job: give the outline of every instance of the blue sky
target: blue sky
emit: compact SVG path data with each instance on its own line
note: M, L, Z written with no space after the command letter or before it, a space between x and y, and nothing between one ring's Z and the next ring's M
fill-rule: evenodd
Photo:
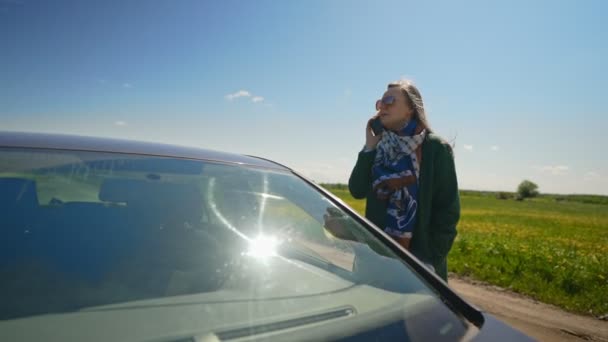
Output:
M157 141L265 156L291 166L317 181L345 182L364 142L364 127L387 83L403 77L412 79L420 86L433 130L455 144L457 168L461 189L514 190L521 180L530 179L539 184L541 192L608 194L608 157L603 140L608 126L607 94L608 62L608 2L602 1L307 1L50 1L0 0L0 129L68 133Z

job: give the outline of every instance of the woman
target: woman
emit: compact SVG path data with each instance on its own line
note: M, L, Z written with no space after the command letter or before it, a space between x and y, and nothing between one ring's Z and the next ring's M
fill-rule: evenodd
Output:
M367 198L366 217L386 232L423 262L433 267L440 277L447 281L447 256L457 232L456 227L460 214L460 204L452 147L432 132L427 120L420 91L409 81L399 81L388 85L388 89L376 104L377 114L367 122L365 147L360 153L349 180L349 189L353 197L360 199ZM372 121L378 117L385 131L375 135L372 130Z

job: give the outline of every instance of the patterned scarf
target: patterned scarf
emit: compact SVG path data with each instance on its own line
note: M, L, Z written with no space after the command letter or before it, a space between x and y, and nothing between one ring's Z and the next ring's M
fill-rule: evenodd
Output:
M385 131L378 145L375 161L372 168L373 186L376 191L376 195L381 199L387 199L387 220L384 229L388 234L398 237L412 237L413 230L416 220L419 171L420 165L416 155L416 149L423 143L426 133L425 129L419 134L415 135L417 125L415 120L411 120L398 134L392 131ZM403 185L394 191L381 186L391 180Z

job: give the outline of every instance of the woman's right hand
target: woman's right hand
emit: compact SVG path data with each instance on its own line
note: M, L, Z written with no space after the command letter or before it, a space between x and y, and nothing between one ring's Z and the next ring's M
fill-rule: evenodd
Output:
M373 131L371 127L371 122L378 117L378 113L368 120L366 128L366 141L365 145L367 150L371 150L375 149L381 139L382 135L382 133L375 136L374 137Z

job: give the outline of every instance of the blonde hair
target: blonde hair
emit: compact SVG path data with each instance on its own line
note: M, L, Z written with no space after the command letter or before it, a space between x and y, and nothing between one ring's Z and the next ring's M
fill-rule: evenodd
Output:
M387 88L400 88L406 99L409 103L410 107L414 110L414 115L419 124L423 126L428 132L432 132L431 128L426 115L423 102L422 97L417 87L409 80L400 80L393 82L389 83Z

